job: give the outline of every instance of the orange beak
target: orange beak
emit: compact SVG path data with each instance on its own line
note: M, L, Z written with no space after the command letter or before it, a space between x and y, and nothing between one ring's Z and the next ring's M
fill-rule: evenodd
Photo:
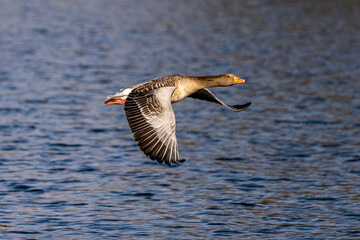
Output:
M126 100L127 99L111 99L105 102L106 105L115 104L125 104Z
M243 79L239 78L235 76L234 77L234 81L232 82L235 84L240 83L244 83L247 82Z

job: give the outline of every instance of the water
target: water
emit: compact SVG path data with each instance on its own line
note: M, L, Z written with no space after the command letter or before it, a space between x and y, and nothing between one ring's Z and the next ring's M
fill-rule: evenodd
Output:
M358 1L152 1L5 1L0 3L0 237L5 239L360 239L360 234L360 57L360 5ZM249 109L239 113L232 112L215 104L189 99L174 105L180 154L187 161L179 167L160 165L144 156L133 140L121 106L104 106L103 101L106 96L137 82L170 74L201 75L216 74L230 72L248 80L246 85L214 89L215 94L229 104L253 103Z

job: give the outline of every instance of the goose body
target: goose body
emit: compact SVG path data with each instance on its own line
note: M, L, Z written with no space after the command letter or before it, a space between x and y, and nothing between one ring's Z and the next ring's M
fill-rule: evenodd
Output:
M201 77L192 76L172 75L151 80L143 83L137 84L121 90L115 94L107 97L105 101L106 104L125 104L124 108L127 119L135 140L145 155L149 156L152 160L156 160L160 163L165 162L169 167L173 163L183 162L183 160L179 160L179 155L175 133L176 126L174 113L171 104L182 100L187 97L190 97L220 104L234 111L241 111L247 108L251 103L241 105L229 106L219 99L207 89L211 87L222 86L230 86L238 83L242 83L246 82L232 74L222 74L215 76L199 76Z

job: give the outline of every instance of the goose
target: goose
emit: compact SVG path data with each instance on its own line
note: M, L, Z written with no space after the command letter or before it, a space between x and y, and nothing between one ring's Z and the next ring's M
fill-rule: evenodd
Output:
M246 82L245 80L237 77L234 74L229 73L213 76L194 76L172 75L154 79L122 89L113 95L109 95L105 100L105 104L119 104L124 105L125 114L134 138L140 148L146 156L161 163L165 162L169 167L172 163L176 164L184 162L185 159L179 160L178 146L175 131L176 128L175 117L171 104L181 101L187 97L213 102L221 105L233 111L239 112L249 107L251 103L240 105L229 106L213 94L208 88L221 86L224 87Z

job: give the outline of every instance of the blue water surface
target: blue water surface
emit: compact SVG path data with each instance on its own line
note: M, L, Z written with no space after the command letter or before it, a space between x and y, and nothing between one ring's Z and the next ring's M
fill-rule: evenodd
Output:
M149 0L102 0L48 1L2 0L0 4L0 238L7 239L360 239L360 5L358 1L307 1L259 0L253 1L187 0L175 1ZM187 159L185 163L171 168L152 161L139 150L128 127L122 106L102 104L106 96L135 83L171 74L207 75L231 72L247 80L246 84L214 89L215 94L229 104L241 104L251 101L252 107L238 114L218 105L189 98L174 105L177 122L177 135L181 158Z

